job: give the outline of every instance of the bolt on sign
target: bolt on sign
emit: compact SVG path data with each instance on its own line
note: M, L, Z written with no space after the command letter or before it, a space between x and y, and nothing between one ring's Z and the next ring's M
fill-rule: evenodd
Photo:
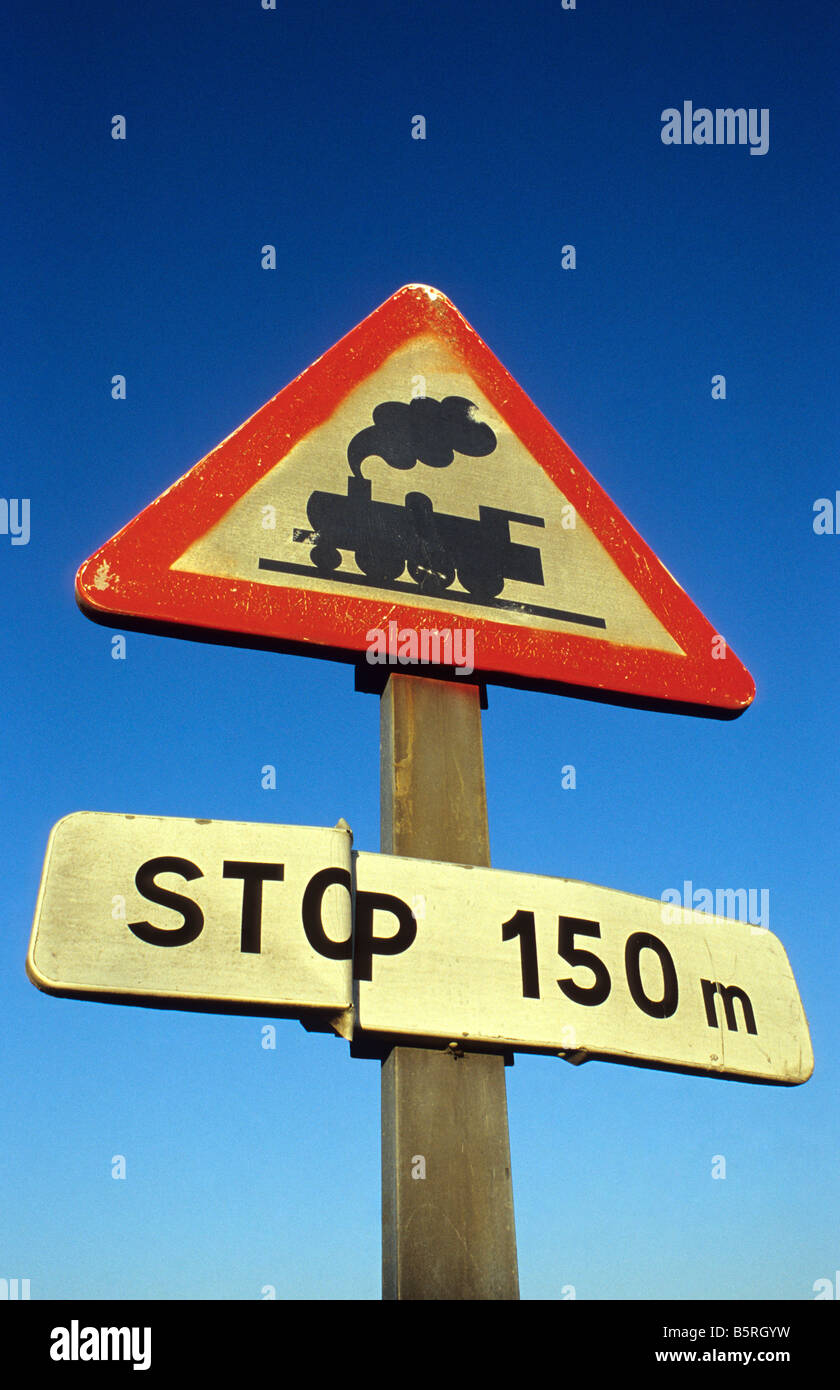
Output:
M399 654L413 660L412 635L471 629L475 672L484 679L731 719L754 698L753 681L736 656L451 302L428 285L408 285L399 290L196 465L80 567L76 588L79 605L94 620L176 635L213 637L359 662L384 631L397 631ZM441 665L454 664L451 642L437 644Z
M664 903L580 882L353 851L350 830L79 813L61 820L50 837L27 964L31 980L53 994L164 1006L298 1016L353 1041L369 1035L558 1054L575 1063L599 1059L747 1080L795 1084L807 1080L814 1066L808 1027L790 966L780 941L766 929L715 916L689 927L671 924Z

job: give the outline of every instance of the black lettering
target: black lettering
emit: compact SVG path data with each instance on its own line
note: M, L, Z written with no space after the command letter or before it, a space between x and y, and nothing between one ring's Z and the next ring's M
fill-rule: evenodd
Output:
M574 946L574 938L576 934L600 938L600 923L587 919L559 916L558 954L572 966L582 966L591 970L595 978L592 984L586 987L577 984L570 978L558 980L558 985L565 995L575 1003L590 1006L603 1003L610 994L611 982L606 965L593 953Z
M627 939L625 950L625 968L630 994L635 1004L651 1018L670 1018L677 1009L679 995L677 975L673 960L666 946L657 938L649 933L636 932ZM640 956L643 949L653 950L658 957L663 977L663 999L656 1001L648 998L643 989L640 966Z
M710 1027L716 1028L718 1024L715 999L715 995L719 994L723 1002L724 1016L729 1031L737 1031L737 1022L734 1004L735 999L740 1000L747 1033L757 1035L757 1030L754 1013L750 999L744 990L735 986L726 986L702 978L701 983L707 1021Z
M173 856L161 856L152 859L140 866L135 877L135 884L141 895L149 901L179 911L183 917L183 925L176 929L164 929L155 927L147 921L140 921L127 924L132 933L147 944L168 947L182 946L194 941L202 931L204 923L203 913L196 903L180 894L155 884L156 874L177 873L188 881L203 877L202 871L191 861Z
M372 981L372 959L374 954L393 955L401 953L408 949L416 938L417 925L409 906L397 897L383 893L357 891L356 899L354 958L354 979ZM390 912L398 920L398 929L392 937L375 937L373 930L374 912L378 910Z
M352 937L337 942L329 938L324 930L321 913L323 896L327 888L334 884L341 884L351 894L352 890L351 877L348 870L336 866L323 869L314 874L305 891L302 904L302 924L308 941L315 951L327 958L337 960L350 958L352 951Z
M502 925L502 938L505 942L519 938L523 997L540 998L534 912L526 910L517 910L513 916Z
M240 950L244 953L259 953L261 949L262 888L264 880L282 881L284 876L283 864L242 861L223 861L223 878L243 878L243 894Z

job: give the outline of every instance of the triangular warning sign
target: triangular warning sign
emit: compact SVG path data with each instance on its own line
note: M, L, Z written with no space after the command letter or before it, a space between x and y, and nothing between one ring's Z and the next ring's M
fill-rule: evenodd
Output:
M732 718L755 696L748 672L446 296L424 285L408 285L396 293L268 403L83 564L76 579L81 608L95 620L162 632L302 651L378 666L451 673L617 701Z

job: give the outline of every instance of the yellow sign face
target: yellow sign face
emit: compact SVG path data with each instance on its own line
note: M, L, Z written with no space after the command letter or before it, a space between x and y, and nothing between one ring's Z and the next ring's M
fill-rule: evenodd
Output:
M349 393L322 427L298 442L206 533L186 549L171 567L178 571L275 586L370 599L381 598L383 588L429 611L481 618L502 624L603 637L610 641L681 655L681 649L659 622L562 491L542 469L451 350L433 337L419 337L393 353L382 367ZM325 565L317 537L328 534L331 524L340 545L360 493L372 516L380 506L383 517L402 515L408 495L428 498L430 516L457 518L479 529L483 507L504 515L507 539L528 548L524 564L478 604L469 589L469 570L411 578L400 563L397 574L375 580L362 548L348 543L334 554L335 568ZM451 464L436 466L413 460L411 469L396 467L379 454L364 455L365 448L386 447L396 434L396 425L377 442L375 420L384 404L414 439L420 428L413 415L446 420L445 402L463 401L465 429L486 429L486 452L479 456L456 453ZM314 532L310 513L318 516L319 505L325 510L320 532ZM287 442L278 438L278 456Z

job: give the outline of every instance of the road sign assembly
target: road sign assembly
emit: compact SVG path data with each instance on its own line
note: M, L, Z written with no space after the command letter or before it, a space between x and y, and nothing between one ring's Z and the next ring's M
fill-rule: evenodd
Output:
M300 1016L322 1010L324 1022L350 1041L369 1034L559 1054L576 1063L594 1058L728 1077L796 1084L811 1076L813 1058L805 1016L783 946L766 928L701 913L672 925L673 907L654 900L574 881L352 850L349 830L79 812L60 821L50 837L28 963L31 979L47 992L116 1001Z
M504 1068L516 1051L554 1053L577 1065L595 1059L756 1082L796 1085L812 1075L813 1055L802 1003L782 944L762 926L710 915L675 921L673 905L585 883L491 869L481 731L483 686L495 682L652 709L731 719L745 711L756 691L747 669L446 296L424 284L401 288L157 498L79 568L75 594L83 613L110 626L355 662L358 688L380 691L381 855L356 852L346 823L328 829L93 813L68 815L50 836L27 962L33 983L55 994L165 1007L286 1016L349 1040L352 1054L381 1059L383 1298L516 1299L519 1295ZM416 1154L423 1155L424 1182L413 1181Z
M411 634L470 630L475 672L489 680L727 717L739 715L755 696L752 679L729 647L450 301L428 285L404 286L240 427L82 565L77 576L77 602L96 620L181 636L208 635L359 662L390 623L406 635L400 651L411 662ZM454 665L445 647L439 665Z

